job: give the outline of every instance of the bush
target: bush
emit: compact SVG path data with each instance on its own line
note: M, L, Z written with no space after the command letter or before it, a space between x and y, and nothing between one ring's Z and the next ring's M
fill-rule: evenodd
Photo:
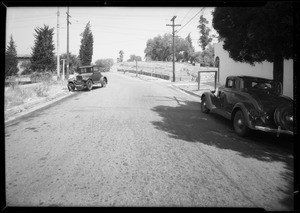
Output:
M44 83L40 85L34 87L34 90L38 97L46 97L48 96L49 86L47 83Z
M36 72L32 73L30 76L31 82L35 83L40 82L48 82L52 81L52 74L49 72L42 73Z

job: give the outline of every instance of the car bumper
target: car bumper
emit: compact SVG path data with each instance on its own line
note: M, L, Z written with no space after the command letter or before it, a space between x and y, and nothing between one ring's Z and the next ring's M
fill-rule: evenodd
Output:
M267 127L259 126L255 126L254 129L267 132L276 133L277 135L282 134L294 135L295 134L291 131L287 130L282 130L279 126L278 129L275 129Z

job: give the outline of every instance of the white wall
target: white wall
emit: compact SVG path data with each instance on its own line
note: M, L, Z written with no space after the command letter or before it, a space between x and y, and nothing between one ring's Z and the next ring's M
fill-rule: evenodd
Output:
M223 49L223 42L215 44L215 58L219 57L220 60L219 77L220 84L225 84L226 77L230 75L245 75L273 79L273 63L267 62L259 63L255 63L253 67L252 65L245 63L236 62L229 57L229 53ZM283 90L283 94L292 98L293 100L293 60L284 60L284 71Z

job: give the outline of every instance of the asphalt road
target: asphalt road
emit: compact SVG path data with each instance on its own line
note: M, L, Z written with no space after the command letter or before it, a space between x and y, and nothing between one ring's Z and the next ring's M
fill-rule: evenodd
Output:
M83 91L46 109L35 112L5 126L6 200L8 206L186 206L209 207L246 207L263 208L267 210L293 210L293 145L290 137L276 138L275 136L255 131L249 138L240 138L234 132L230 122L216 115L200 113L200 99L169 86L170 82L154 81L146 81L114 73L108 73L108 84L106 88L94 88L91 92Z

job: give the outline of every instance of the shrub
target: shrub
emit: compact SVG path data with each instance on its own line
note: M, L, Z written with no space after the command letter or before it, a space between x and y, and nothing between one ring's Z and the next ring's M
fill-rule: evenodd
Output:
M52 74L49 72L42 73L36 72L32 73L30 76L31 82L35 83L40 82L51 82L52 80Z
M48 92L50 88L49 89L49 84L47 83L43 83L43 84L35 86L34 89L35 92L38 97L46 97L48 96Z

